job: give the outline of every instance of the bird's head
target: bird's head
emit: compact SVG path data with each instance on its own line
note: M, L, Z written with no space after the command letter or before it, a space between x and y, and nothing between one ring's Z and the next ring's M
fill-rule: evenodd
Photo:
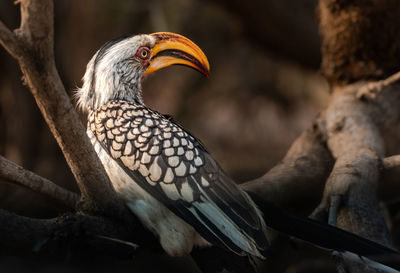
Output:
M103 104L110 100L117 99L132 101L139 103L143 103L141 95L141 82L145 76L162 68L177 64L194 68L206 76L208 76L209 70L209 64L207 58L200 48L189 39L175 33L161 32L148 35L125 36L109 41L100 48L92 58L88 64L83 80L83 86L77 90L76 94L78 102L78 106L83 110L96 109Z

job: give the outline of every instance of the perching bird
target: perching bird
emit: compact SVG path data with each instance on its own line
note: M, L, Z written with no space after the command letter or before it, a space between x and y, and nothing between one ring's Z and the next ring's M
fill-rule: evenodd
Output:
M83 87L77 90L78 104L88 115L88 124L87 133L117 192L124 200L131 211L138 216L142 223L158 237L163 248L169 255L175 256L184 255L190 252L194 246L219 245L240 255L250 255L263 258L262 252L268 247L263 216L250 197L235 184L224 172L198 140L180 126L157 112L148 108L143 102L141 84L146 75L165 67L177 64L189 66L208 76L210 64L201 49L188 39L178 34L163 32L147 35L125 36L108 42L94 55L88 64L83 80Z
M175 256L188 254L194 245L205 246L212 244L218 245L239 255L249 255L263 258L263 251L269 246L265 234L265 223L262 215L251 198L228 177L197 139L170 119L146 107L141 96L141 83L145 76L164 67L176 64L192 67L207 76L209 72L209 65L206 56L192 41L180 35L166 32L147 35L125 36L106 43L92 58L88 64L83 80L83 86L77 90L78 105L88 113L88 124L87 133L112 182L115 189L124 200L132 212L137 215L144 225L159 237L161 245L168 254ZM325 224L291 215L263 200L258 200L266 213L269 226L283 232L326 248L337 250L343 253L356 253L397 268L400 255L395 251L363 238ZM394 263L387 260L387 254L395 258Z

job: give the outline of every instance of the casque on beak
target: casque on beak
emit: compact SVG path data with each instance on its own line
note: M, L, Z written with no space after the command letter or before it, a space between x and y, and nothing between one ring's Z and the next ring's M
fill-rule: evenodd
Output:
M178 34L166 32L157 32L150 35L156 38L156 42L151 51L150 63L146 70L145 74L149 74L168 66L179 64L191 67L197 70L207 77L209 76L210 67L207 58L201 49L197 45L187 38Z

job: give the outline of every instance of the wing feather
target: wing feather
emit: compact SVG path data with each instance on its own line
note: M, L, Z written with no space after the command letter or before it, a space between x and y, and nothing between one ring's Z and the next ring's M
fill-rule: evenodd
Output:
M223 171L197 139L173 122L163 116L140 105L119 101L111 101L93 113L94 117L88 120L96 125L89 124L94 134L105 149L119 164L130 177L151 195L161 202L173 212L195 228L206 240L231 250L240 255L250 254L261 257L260 251L265 250L268 244L265 234L265 225L261 214L254 203L247 194L238 187ZM121 113L116 116L112 113Z

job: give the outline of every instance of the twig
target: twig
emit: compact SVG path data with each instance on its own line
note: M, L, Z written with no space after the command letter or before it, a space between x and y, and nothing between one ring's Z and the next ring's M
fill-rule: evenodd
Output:
M120 244L126 245L130 247L131 247L136 250L138 247L139 249L139 245L128 241L119 239L106 236L100 235L95 235L95 237L106 240Z
M386 170L396 167L399 167L400 165L400 155L395 155L393 156L387 157L383 159L383 168Z
M381 91L383 88L388 86L400 80L400 71L395 73L387 78L386 79L374 82L370 82L366 84L362 87L359 90L356 96L359 99L363 99L368 98L373 99L376 97L377 93Z
M15 183L19 184L31 189L36 192L43 194L52 198L59 201L70 208L74 208L79 199L80 198L78 194L71 192L61 187L47 179L40 176L32 172L25 169L1 156L0 157L0 177L9 181Z

